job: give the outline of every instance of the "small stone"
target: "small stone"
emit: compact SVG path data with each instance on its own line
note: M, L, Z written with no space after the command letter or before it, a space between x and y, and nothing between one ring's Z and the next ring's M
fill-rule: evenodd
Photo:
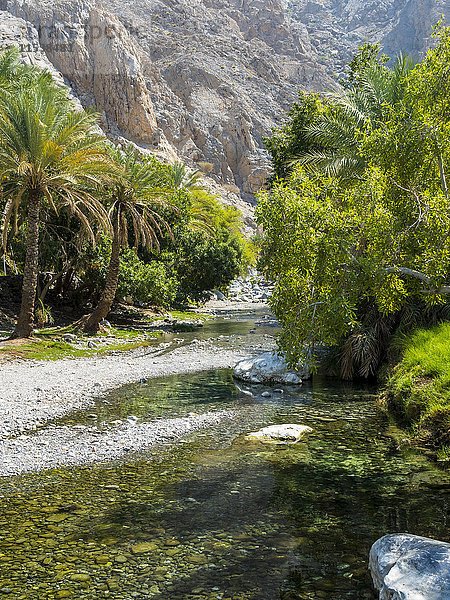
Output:
M47 517L47 521L50 522L55 523L59 523L65 520L69 517L69 515L65 513L57 513L59 514L54 514Z
M192 555L187 558L188 562L195 564L205 564L208 562L205 556L201 555Z
M81 573L75 573L71 575L70 574L70 579L75 582L86 582L90 581L90 576L89 574Z
M131 546L131 552L134 554L143 554L149 552L153 552L157 550L158 548L157 544L150 542L142 542Z
M129 559L125 556L123 555L119 555L115 557L115 562L119 563L120 564L126 563L128 560Z
M107 582L106 582L109 589L111 591L119 589L119 585L117 579L111 578L112 579L108 579Z

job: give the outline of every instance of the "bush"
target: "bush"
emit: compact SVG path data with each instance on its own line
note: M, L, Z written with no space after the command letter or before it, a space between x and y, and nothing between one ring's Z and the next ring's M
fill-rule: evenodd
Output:
M118 297L123 297L129 295L136 301L164 307L168 307L172 305L175 299L178 288L178 283L175 277L171 276L166 265L161 262L154 261L148 264L142 262L133 250L128 249L123 252L121 259L120 279L117 294Z
M179 287L176 279L164 263L156 261L146 262L142 261L134 250L128 248L121 251L121 260L119 282L115 299L120 299L129 295L136 301L166 307L170 306L174 301ZM105 284L108 270L111 242L104 240L95 249L91 250L91 257L84 278L87 287L91 295L95 296L100 294Z

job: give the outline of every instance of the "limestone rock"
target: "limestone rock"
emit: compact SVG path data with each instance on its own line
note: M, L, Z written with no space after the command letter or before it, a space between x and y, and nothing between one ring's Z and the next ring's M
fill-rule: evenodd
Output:
M450 15L450 4L444 0L385 0L381 3L377 0L290 0L289 5L293 18L305 26L311 45L311 52L317 56L317 60L328 67L338 78L344 75L344 67L352 57L360 45L369 42L374 43L379 42L382 50L389 56L395 56L401 52L420 58L432 44L432 28L443 14L448 22Z
M375 587L379 592L379 600L448 600L450 596L450 544L427 538L406 534L391 534L379 539L372 547L370 553L370 568Z
M266 443L277 443L281 442L286 443L296 443L306 435L314 430L307 426L296 424L284 424L282 425L275 425L269 426L257 431L247 434L246 438L249 440L257 440Z
M443 0L387 0L382 3L372 0L134 0L1 0L0 5L0 43L17 43L23 50L24 59L51 68L56 77L63 77L83 106L96 108L102 114L102 127L111 138L125 143L132 142L143 151L172 162L179 157L193 167L207 166L205 180L224 202L243 210L247 233L254 232L252 201L256 192L265 186L270 167L263 141L273 127L283 121L287 110L297 98L298 90L330 91L343 73L343 67L363 41L380 41L387 53L405 50L419 56L430 44L431 27L443 13L450 18L450 6Z
M131 1L113 0L4 0L0 6L38 32L40 46L45 50L46 57L65 78L85 106L94 106L103 112L103 125L109 134L132 140L147 150L172 159L177 154L193 165L211 164L211 177L217 181L233 187L250 199L264 185L269 173L269 162L261 141L284 116L285 112L296 98L298 89L324 90L334 86L333 81L311 53L311 46L305 26L291 22L283 0L214 0Z
M299 366L299 370L295 371L289 368L284 357L280 353L274 352L266 352L255 358L250 358L239 362L234 369L234 378L251 383L269 383L299 385L302 383L302 379L308 379L310 375L309 369L304 366Z

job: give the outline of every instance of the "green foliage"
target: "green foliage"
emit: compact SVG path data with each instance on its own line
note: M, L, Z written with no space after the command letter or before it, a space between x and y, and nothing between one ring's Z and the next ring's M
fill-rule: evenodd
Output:
M43 303L41 299L38 299L38 306L36 310L36 319L38 327L42 327L47 324L50 325L54 324L54 319L52 315L51 308Z
M290 163L294 157L313 151L322 151L322 146L311 142L306 133L309 126L325 111L325 107L318 94L299 92L299 99L290 109L287 116L289 120L282 126L274 129L271 136L264 139L264 143L271 157L275 175L273 179L286 177L291 170Z
M448 238L450 211L446 182L450 143L450 71L450 30L439 28L437 32L440 41L436 49L429 52L424 61L414 67L407 59L400 58L392 71L388 70L385 57L379 58L377 47L364 47L352 63L350 81L343 93L329 98L330 104L309 126L307 137L328 146L331 152L320 161L305 159L286 180L275 183L271 191L261 194L258 219L266 234L262 255L262 265L277 284L271 304L284 327L280 343L294 363L317 345L341 346L341 372L347 376L360 375L366 377L374 374L384 357L390 337L397 327L405 325L410 306L420 307L424 314L437 314L444 303L444 295L450 291L450 248ZM344 171L353 175L349 178L343 178Z
M295 103L288 114L289 120L283 127L275 130L270 138L264 141L271 155L276 177L285 177L290 173L293 164L301 164L310 171L344 179L354 179L362 174L368 161L361 151L362 141L361 134L366 128L376 129L385 121L385 111L401 102L405 93L405 81L413 66L412 61L406 57L400 56L391 69L386 64L388 59L385 55L379 56L379 46L369 44L362 47L350 64L350 71L348 80L340 91L328 94L324 100L311 93L301 95L299 102Z
M402 339L403 358L392 370L387 380L385 394L385 398L391 410L407 425L411 428L418 440L437 449L450 444L450 324L445 323L431 329L419 330Z
M142 261L133 249L127 248L121 251L119 282L115 298L119 300L129 295L137 302L167 307L175 301L178 285L176 280L163 263L154 261L148 264ZM99 294L105 284L108 272L111 244L110 240L104 240L90 251L90 258L83 279L91 297Z
M372 67L386 64L391 59L383 53L380 57L380 43L367 43L360 46L356 54L350 62L348 66L348 75L347 79L341 82L344 88L356 88L360 87L361 83L365 76L367 69Z
M187 300L202 301L207 299L206 290L225 288L239 273L242 257L242 250L237 241L232 239L222 241L206 236L199 232L186 232L178 241L177 249L174 254L174 267L180 284L177 297L178 302L184 304Z
M176 297L178 286L176 278L169 273L167 267L164 263L155 261L147 264L140 260L133 250L129 249L122 252L121 261L120 279L117 293L119 297L129 295L136 301L163 307L168 307L172 305Z
M183 304L190 300L203 302L207 297L206 291L213 289L225 289L234 278L255 261L252 245L242 235L242 220L240 214L236 209L222 205L211 195L200 189L193 189L188 196L183 219L174 230L174 240L167 246L167 250L161 257L176 275L179 285L177 295L177 302Z

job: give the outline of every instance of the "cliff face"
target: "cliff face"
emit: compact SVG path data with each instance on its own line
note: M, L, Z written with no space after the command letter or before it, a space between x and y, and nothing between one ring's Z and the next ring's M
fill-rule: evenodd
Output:
M146 150L169 159L179 156L190 164L200 166L225 187L223 194L237 204L239 194L248 199L262 186L268 173L268 162L261 139L281 120L301 89L326 90L334 87L337 75L360 43L367 40L380 41L388 53L403 49L419 53L428 46L431 26L442 12L450 12L443 0L346 0L102 0L0 0L0 43L20 43L26 60L49 66L63 76L83 105L96 107L102 114L103 127L112 137L129 139Z
M173 157L176 153L192 164L199 163L232 190L249 196L261 187L268 173L267 157L262 149L262 139L283 116L284 112L295 99L299 88L323 90L333 86L333 81L314 59L305 27L290 20L281 0L129 0L105 0L101 3L90 0L47 1L37 0L4 0L0 5L5 13L24 20L38 35L38 40L48 59L70 84L83 105L99 107L103 114L103 125L111 135L123 136L157 153Z
M379 42L383 51L391 57L403 52L419 59L432 44L432 29L443 14L448 23L450 19L450 4L445 0L364 0L287 0L287 9L293 19L305 24L313 51L322 65L328 65L335 78L343 75L345 66L361 44L368 42Z

